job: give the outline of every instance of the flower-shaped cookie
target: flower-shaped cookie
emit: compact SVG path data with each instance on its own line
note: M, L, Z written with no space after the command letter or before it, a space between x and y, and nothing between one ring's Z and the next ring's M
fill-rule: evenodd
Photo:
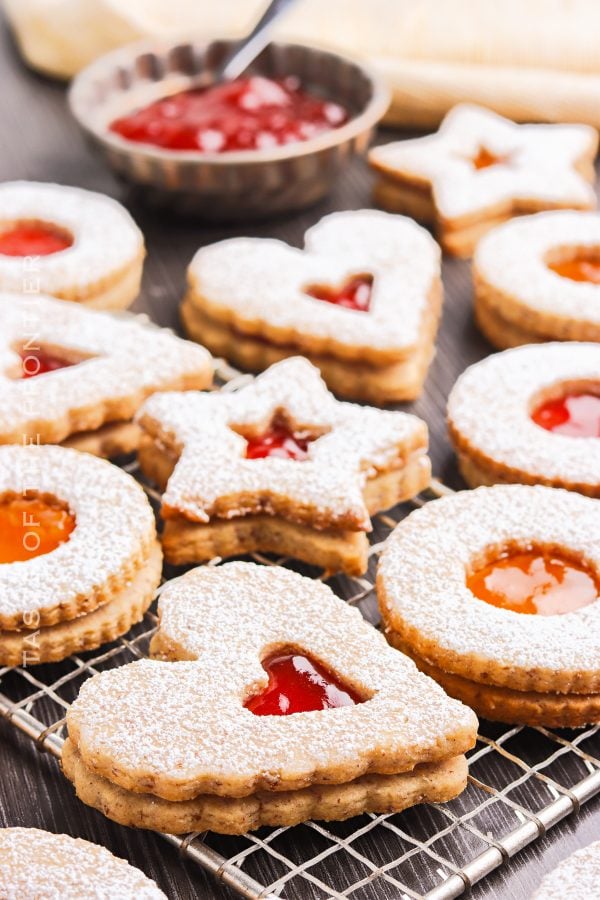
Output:
M395 142L370 150L369 162L380 175L375 196L382 205L397 212L404 212L435 226L439 240L448 252L461 256L469 256L482 235L492 227L519 214L562 208L593 209L596 205L593 163L598 144L597 130L585 125L518 125L484 108L469 104L459 104L448 113L436 134L422 138Z
M0 446L0 665L35 664L63 659L72 653L96 647L124 633L141 618L151 602L160 580L162 556L157 542L153 512L143 490L131 476L107 462L77 451L56 446Z
M160 628L150 647L154 657L101 673L86 682L67 715L69 736L63 751L63 767L81 799L115 820L133 826L177 832L208 829L236 834L261 825L294 824L311 817L342 819L367 811L397 811L422 800L446 800L461 792L467 779L464 752L474 744L477 721L472 711L450 699L407 658L387 646L383 637L323 584L282 568L239 562L193 570L166 588L160 598Z
M579 491L594 497L600 497L600 345L572 342L523 346L493 355L467 369L460 377L451 392L448 402L448 420L450 435L457 452L461 473L471 487L502 482L538 483Z
M242 367L257 371L298 352L308 357L320 370L329 387L340 396L379 404L415 398L420 393L433 353L442 296L439 248L425 230L409 219L371 210L360 210L329 215L306 232L304 251L279 241L254 238L233 238L199 249L188 268L189 288L181 309L188 335Z
M600 503L572 492L542 486L498 485L464 492L430 503L403 520L389 537L381 557L377 578L378 599L389 642L410 655L422 670L436 679L452 695L462 700L487 719L557 727L576 727L600 721L600 546Z
M166 900L165 896L151 880L124 860L114 856L104 847L63 834L56 834L33 828L0 828L0 896L7 900L93 900Z
M139 431L130 419L146 397L157 390L203 388L210 384L212 377L211 357L206 350L132 316L95 312L48 297L21 298L8 294L0 296L0 443L58 442L99 455L111 456L134 450L139 442Z
M161 508L165 526L162 537L166 558L173 563L195 562L257 550L293 556L334 571L340 569L356 574L366 570L370 514L413 496L429 484L430 466L427 456L427 431L424 422L407 413L383 411L338 401L327 390L317 370L305 359L293 358L277 364L236 393L165 393L153 395L140 409L137 420L144 432L138 457L143 471L165 489Z
M0 290L29 294L44 292L98 309L121 309L126 307L138 296L145 252L143 236L126 210L118 202L107 196L78 188L46 183L19 181L0 184Z
M474 255L473 264L476 322L491 344L501 349L529 343L557 340L600 341L600 214L572 211L555 211L521 218L496 228L480 242Z

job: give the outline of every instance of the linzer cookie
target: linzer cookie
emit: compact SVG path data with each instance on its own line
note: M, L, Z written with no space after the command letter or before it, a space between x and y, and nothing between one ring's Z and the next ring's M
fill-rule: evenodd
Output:
M530 900L585 900L597 900L599 895L600 877L600 840L577 851L565 859L552 871L544 879Z
M107 196L78 188L46 183L20 181L0 184L0 290L29 294L46 293L99 309L121 309L130 305L139 293L145 250L143 236L128 212L118 202Z
M33 828L18 828L0 828L0 896L5 900L114 900L166 900L165 896L152 880L124 860L114 856L105 848L81 839L76 839L64 834L56 834Z
M139 461L143 472L163 489L162 514L165 521L162 539L166 560L177 565L256 551L292 556L328 570L359 574L366 570L371 514L414 496L428 485L430 478L426 424L410 414L372 409L338 401L328 392L318 372L306 359L292 358L275 365L238 392L157 394L144 403L136 418L144 433L140 446Z
M161 577L161 552L156 537L153 512L142 489L131 476L107 462L71 449L49 446L0 446L0 665L29 665L60 660L73 653L92 649L124 633L141 618L151 602Z
M433 353L442 297L439 248L428 234L410 219L370 210L330 214L306 233L304 251L279 241L254 238L233 238L199 249L188 269L188 290L182 306L182 317L188 335L242 368L259 371L287 357L302 353L319 368L330 389L340 396L380 404L416 398L421 391Z
M556 340L600 341L600 214L564 211L543 213L507 223L491 232L478 246L473 261L475 300L475 315L478 326L492 344L501 349L523 344Z
M450 435L458 456L461 473L471 487L504 482L539 483L578 491L593 497L600 497L600 344L568 342L524 346L491 356L467 369L456 382L448 401L448 419Z
M388 539L380 563L377 579L378 600L389 642L413 658L419 668L437 680L450 694L468 704L482 717L505 722L556 727L577 727L600 721L600 604L597 599L600 582L600 503L575 493L542 486L500 485L467 491L430 503L403 520Z
M448 698L434 682L420 673L409 659L388 647L380 634L324 584L285 569L237 562L218 567L198 567L164 589L159 602L160 625L150 647L154 659L138 661L94 676L85 683L67 715L69 737L63 751L62 766L81 800L122 824L177 833L209 830L237 834L263 826L292 825L310 818L343 819L367 812L394 812L424 801L445 801L458 795L466 785L467 766L464 754L475 742L477 721L471 710Z
M518 215L551 209L592 209L596 207L593 163L598 144L597 130L584 125L518 125L484 108L469 104L460 104L449 112L436 134L422 138L395 142L374 148L369 152L369 162L379 175L375 190L376 200L388 209L404 213L433 226L444 250L459 256L470 256L480 238L491 228Z
M20 297L0 294L0 443L22 443L29 440L44 443L62 443L97 455L112 456L137 449L140 431L131 421L133 415L147 396L157 390L203 388L210 384L212 377L211 357L206 350L132 316L95 312L48 297Z

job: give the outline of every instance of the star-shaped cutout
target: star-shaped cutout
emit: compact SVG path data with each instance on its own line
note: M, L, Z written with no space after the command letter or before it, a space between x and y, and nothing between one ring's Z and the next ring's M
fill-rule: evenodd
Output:
M469 104L460 104L450 111L435 134L422 138L391 143L372 149L369 155L370 164L389 180L390 185L401 185L417 191L431 191L435 217L442 225L455 226L492 215L496 218L545 209L568 207L586 209L595 207L596 199L591 183L594 177L593 162L598 143L597 131L585 125L516 124L484 108Z
M237 392L204 393L196 392L156 394L140 410L137 421L153 440L178 458L163 495L163 517L181 516L201 524L216 518L229 519L252 514L273 514L315 527L369 531L372 525L362 492L368 479L411 463L423 466L423 472L428 472L426 424L408 413L378 410L336 400L327 389L317 369L304 358L296 357L278 363ZM249 440L265 434L275 423L308 440L302 461L274 456L249 460L246 455Z

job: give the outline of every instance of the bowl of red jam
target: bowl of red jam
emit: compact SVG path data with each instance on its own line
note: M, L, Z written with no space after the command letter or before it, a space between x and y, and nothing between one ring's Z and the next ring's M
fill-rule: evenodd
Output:
M268 216L309 206L325 195L351 157L366 151L374 128L389 104L389 92L380 79L359 63L327 51L300 45L273 43L266 48L243 76L230 82L213 83L210 76L235 46L231 42L215 41L211 43L139 44L122 48L96 60L75 78L69 97L72 112L92 142L99 147L118 176L181 209L212 219L230 220Z

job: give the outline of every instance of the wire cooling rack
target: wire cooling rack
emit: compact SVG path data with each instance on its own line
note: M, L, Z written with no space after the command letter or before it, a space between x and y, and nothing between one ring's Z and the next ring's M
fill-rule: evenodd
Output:
M384 900L401 897L422 900L452 900L600 792L600 726L572 732L482 723L476 746L468 755L470 775L465 792L447 804L424 804L396 815L367 815L340 823L309 822L292 828L265 829L240 837L193 833L185 836L162 835L186 857L200 865L241 896L253 900L276 898ZM28 668L1 669L0 715L34 740L38 748L60 758L64 735L65 714L84 680L102 670L122 665L147 654L149 642L158 622L152 610L128 635L96 651L72 657L59 664ZM348 602L358 607L367 619L377 625L378 617L373 585L377 558L386 535L411 509L450 491L436 481L431 489L408 504L399 505L391 513L375 516L368 572L364 577L335 576L327 583ZM224 364L217 369L224 390L235 390L251 379ZM251 557L262 564L284 564L316 577L317 573L286 559L274 560L256 554ZM160 499L149 485L144 485L152 501ZM143 481L134 463L126 469ZM169 570L170 577L181 573Z

